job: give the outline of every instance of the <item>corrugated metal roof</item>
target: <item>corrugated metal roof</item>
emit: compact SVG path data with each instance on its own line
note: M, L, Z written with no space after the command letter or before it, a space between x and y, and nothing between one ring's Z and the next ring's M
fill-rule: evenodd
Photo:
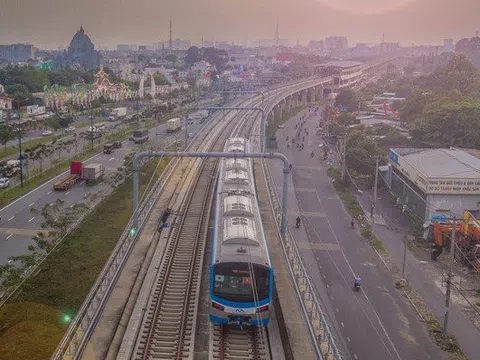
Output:
M404 160L418 171L428 178L480 178L480 159L460 149L451 148L449 149L392 149Z

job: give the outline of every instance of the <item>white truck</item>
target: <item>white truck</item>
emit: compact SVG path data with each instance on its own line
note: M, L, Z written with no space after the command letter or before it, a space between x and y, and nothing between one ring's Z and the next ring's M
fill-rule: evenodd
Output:
M167 133L170 133L179 131L181 128L181 122L180 118L174 118L167 121Z
M114 121L118 119L127 115L127 108L125 107L118 107L120 108L116 108L112 109L111 114L110 112L109 120Z
M84 165L83 170L82 176L85 181L88 182L93 182L97 181L102 178L104 174L105 168L103 164L91 164L87 165Z

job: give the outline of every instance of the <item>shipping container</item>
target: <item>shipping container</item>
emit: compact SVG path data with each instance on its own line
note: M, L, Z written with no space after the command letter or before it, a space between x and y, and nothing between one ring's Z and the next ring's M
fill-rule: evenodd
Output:
M95 181L101 178L104 174L104 165L100 164L92 164L88 165L84 165L83 172L83 179L87 181Z
M167 121L167 132L169 133L179 131L181 128L181 122L180 118L175 118Z
M70 173L73 174L80 175L81 177L83 170L83 163L80 161L72 161L70 168Z

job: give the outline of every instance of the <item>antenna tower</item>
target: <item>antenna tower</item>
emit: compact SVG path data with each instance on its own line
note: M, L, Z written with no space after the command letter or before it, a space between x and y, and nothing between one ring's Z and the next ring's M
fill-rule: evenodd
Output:
M170 16L169 27L169 48L171 52L172 50L172 20Z
M275 39L276 45L278 48L279 44L279 26L278 22L277 22L275 34Z

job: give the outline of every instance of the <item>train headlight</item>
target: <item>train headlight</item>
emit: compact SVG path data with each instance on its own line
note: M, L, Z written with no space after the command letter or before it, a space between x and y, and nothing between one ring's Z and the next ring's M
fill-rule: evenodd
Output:
M268 307L270 306L266 305L258 308L256 308L256 313L264 312L268 310L270 308Z
M212 307L217 309L221 311L224 311L224 306L221 305L214 302L212 302Z

